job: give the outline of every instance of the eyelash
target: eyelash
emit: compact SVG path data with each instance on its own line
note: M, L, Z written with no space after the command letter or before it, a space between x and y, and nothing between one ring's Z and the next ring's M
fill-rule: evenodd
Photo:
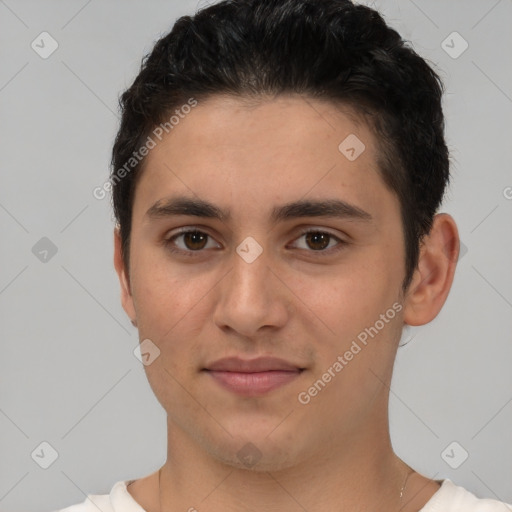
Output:
M188 250L178 249L173 246L173 242L179 237L189 233L197 233L205 235L210 238L214 238L207 233L196 228L186 227L188 228L183 228L178 232L163 241L164 245L169 252L187 256L190 257L194 257L204 252L204 249L194 251L192 250ZM323 231L319 229L309 228L301 231L299 238L311 233L328 235L332 239L338 242L335 246L329 249L319 250L314 250L300 249L310 253L315 253L320 256L328 256L338 252L344 248L349 243L327 231Z

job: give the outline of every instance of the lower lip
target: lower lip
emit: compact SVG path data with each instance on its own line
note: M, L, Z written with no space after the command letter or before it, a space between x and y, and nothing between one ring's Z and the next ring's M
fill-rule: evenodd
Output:
M211 375L215 381L225 388L239 395L252 396L256 396L264 394L282 386L297 378L303 372L299 370L295 371L269 371L250 373L223 371L217 371L207 370L207 373Z

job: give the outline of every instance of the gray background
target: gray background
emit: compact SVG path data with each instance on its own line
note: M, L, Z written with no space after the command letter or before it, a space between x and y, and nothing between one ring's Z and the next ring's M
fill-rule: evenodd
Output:
M118 124L117 96L135 77L142 57L180 15L196 11L198 1L30 1L0 0L0 55L1 149L0 226L1 230L0 281L1 340L0 375L0 510L5 511L47 511L83 501L86 493L107 493L116 480L141 477L154 471L166 460L166 415L152 394L140 362L133 354L139 338L120 306L118 281L113 268L112 218L108 199L96 200L91 191L106 181L111 148ZM447 137L452 156L452 183L442 209L455 217L464 247L451 293L441 314L428 325L405 330L403 340L413 339L399 351L391 393L390 414L392 442L398 454L419 471L432 478L449 478L480 496L497 498L512 503L512 264L512 194L511 153L512 74L509 62L512 48L512 4L510 0L449 1L373 1L389 21L425 57L435 63L446 84ZM43 60L30 46L46 30L60 45L52 55ZM455 30L470 44L467 50L455 59L444 50L441 43ZM44 256L44 241L32 249L45 236L58 248ZM47 470L39 466L52 461L46 441L59 455ZM461 39L448 39L452 54L461 50ZM465 449L470 456L455 470L446 463L461 462ZM449 459L440 454L455 440Z

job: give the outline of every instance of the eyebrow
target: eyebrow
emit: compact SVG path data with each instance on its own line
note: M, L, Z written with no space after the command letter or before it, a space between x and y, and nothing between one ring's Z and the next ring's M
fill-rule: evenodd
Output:
M372 222L373 218L371 214L360 208L347 202L337 199L326 199L324 200L301 200L274 207L270 216L270 222L274 224L280 221L305 217L325 217L347 219L359 221ZM157 219L181 215L215 219L225 222L231 220L230 210L224 210L215 205L204 200L181 196L158 201L146 211L146 216L153 219Z

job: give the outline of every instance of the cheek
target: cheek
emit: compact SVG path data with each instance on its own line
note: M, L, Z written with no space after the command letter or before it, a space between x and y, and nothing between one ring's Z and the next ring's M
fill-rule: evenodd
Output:
M134 254L133 262L132 289L135 308L137 313L138 325L141 336L158 339L162 339L180 325L179 320L184 317L200 299L200 292L192 281L187 280L186 275L176 266L172 266L162 255L160 250L156 249L152 250L147 249Z
M185 326L189 325L194 314L194 310L204 294L195 282L152 273L148 280L134 287L134 299L140 331L147 337L151 337L163 341L178 332L182 332Z
M330 321L345 333L347 328L354 326L363 326L370 319L379 315L383 306L388 307L387 302L392 301L393 280L388 270L379 261L379 257L374 260L359 261L355 264L339 267L338 271L332 272L322 284L312 280L311 285L317 289L317 308L329 317Z
M196 358L200 351L200 330L204 325L204 319L198 316L202 314L201 307L201 298L205 293L194 283L186 279L160 272L158 268L153 266L147 275L148 279L143 281L144 273L140 273L134 292L137 313L139 336L141 341L148 339L159 349L158 356L150 365L145 366L146 375L157 397L165 402L167 411L174 404L185 400L179 383L189 379L191 374L198 371Z
M366 365L388 363L393 352L395 339L402 323L400 312L402 308L399 298L399 291L401 283L401 267L384 251L365 251L365 256L360 258L357 264L339 268L339 272L334 272L322 282L315 280L309 281L314 293L309 295L314 301L312 308L329 328L331 334L326 338L330 340L327 344L325 337L320 340L319 349L324 353L323 364L331 362L351 348L353 342L357 341L362 350L353 358ZM307 290L304 286L303 296L307 296Z
M392 291L394 285L386 274L380 278L368 269L354 270L350 274L330 279L328 294L319 295L315 307L332 332L327 336L314 336L318 357L310 384L315 387L318 379L329 382L317 403L329 410L334 405L354 411L354 418L370 411L373 398L386 389L383 383L390 374L396 353L396 341L401 325L401 305L398 301L398 295Z

